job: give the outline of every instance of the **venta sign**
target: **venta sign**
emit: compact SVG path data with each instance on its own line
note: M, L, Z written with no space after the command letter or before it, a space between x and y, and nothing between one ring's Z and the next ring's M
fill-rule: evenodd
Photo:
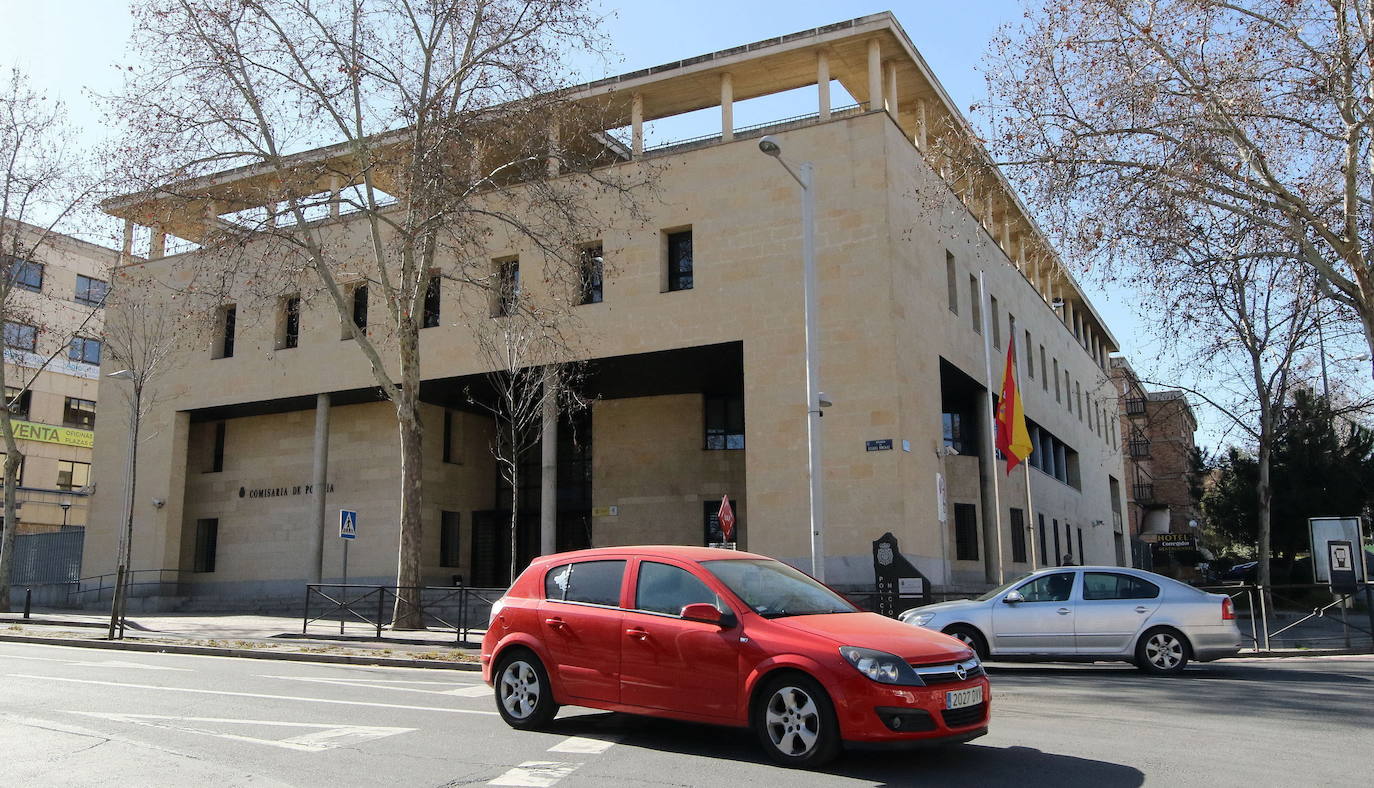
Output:
M313 484L307 484L288 487L273 487L255 488L239 487L238 497L252 499L286 497L313 494ZM334 485L330 482L326 487L326 493L334 493Z

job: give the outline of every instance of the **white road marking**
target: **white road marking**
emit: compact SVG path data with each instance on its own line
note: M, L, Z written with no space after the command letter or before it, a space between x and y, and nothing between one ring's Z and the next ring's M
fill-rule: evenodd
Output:
M263 675L262 678L321 683L352 687L359 687L465 697L484 697L493 691L482 682L474 685L463 682L443 682L362 678L318 677ZM399 684L418 685L433 687L451 687L455 684L464 684L456 689L425 689L408 686L391 686Z
M286 664L314 667L324 667L341 670L376 671L396 672L407 671L419 671L431 675L435 673L435 668L368 664L364 663L314 663L303 661ZM228 660L251 662L259 666L263 664L262 658L232 656L224 655L158 653L156 656L161 659ZM92 650L88 647L48 644L0 642L0 647L15 646L26 649L45 649L78 650L87 654ZM458 675L481 675L475 670L454 669ZM26 658L10 653L0 653L0 658Z
M357 701L230 691L134 684L58 677L21 674L6 674L7 676L42 681L57 681L93 685L189 693L305 702L357 706L489 716L495 716L498 712L465 709L438 707L429 707Z
M548 752L583 754L601 754L616 744L618 740L614 738L606 739L598 739L576 736L572 736L548 749Z
M165 716L157 715L71 711L67 713L126 723L181 731L220 738L259 744L306 752L318 752L345 746L353 746L376 739L416 730L409 728L339 724L335 725L221 718ZM284 739L266 739L193 726L185 723L228 725L276 726L290 728L310 728L316 731Z
M174 667L115 660L95 661L86 661L45 657L38 657L6 654L8 655L0 655L0 658L52 662L77 666L98 667L107 667L125 669L134 669L194 672L192 668L178 668Z
M494 786L513 786L529 788L547 788L573 772L583 764L545 761L527 761L511 769L487 784Z

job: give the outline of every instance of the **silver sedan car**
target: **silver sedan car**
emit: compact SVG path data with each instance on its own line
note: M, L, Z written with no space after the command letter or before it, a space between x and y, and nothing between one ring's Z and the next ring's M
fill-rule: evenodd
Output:
M984 659L1067 661L1121 660L1133 662L1144 671L1162 674L1180 673L1190 660L1207 661L1238 654L1242 640L1229 597L1205 592L1169 578L1141 570L1112 566L1050 567L1026 574L975 599L945 602L907 610L898 617L904 622L947 633L969 644Z

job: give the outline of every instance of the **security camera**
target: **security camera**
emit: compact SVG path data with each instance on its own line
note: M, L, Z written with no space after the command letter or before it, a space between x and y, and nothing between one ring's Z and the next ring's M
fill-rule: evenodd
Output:
M825 392L817 392L818 407L825 408L832 407L833 403Z
M777 157L781 154L781 147L773 135L766 135L759 139L758 146L760 151L770 156Z
M151 502L154 507L159 509L163 507L166 503L165 499L159 498L153 498Z

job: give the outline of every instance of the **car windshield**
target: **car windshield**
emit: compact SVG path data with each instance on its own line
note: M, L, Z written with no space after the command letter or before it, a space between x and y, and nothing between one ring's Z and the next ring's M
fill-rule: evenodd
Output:
M803 615L859 612L852 604L822 584L801 572L778 561L763 559L706 560L703 565L753 610L766 618Z
M976 597L976 601L988 601L1002 594L1030 577L1030 573L1025 573L1008 582L1003 585L989 591L980 596Z

